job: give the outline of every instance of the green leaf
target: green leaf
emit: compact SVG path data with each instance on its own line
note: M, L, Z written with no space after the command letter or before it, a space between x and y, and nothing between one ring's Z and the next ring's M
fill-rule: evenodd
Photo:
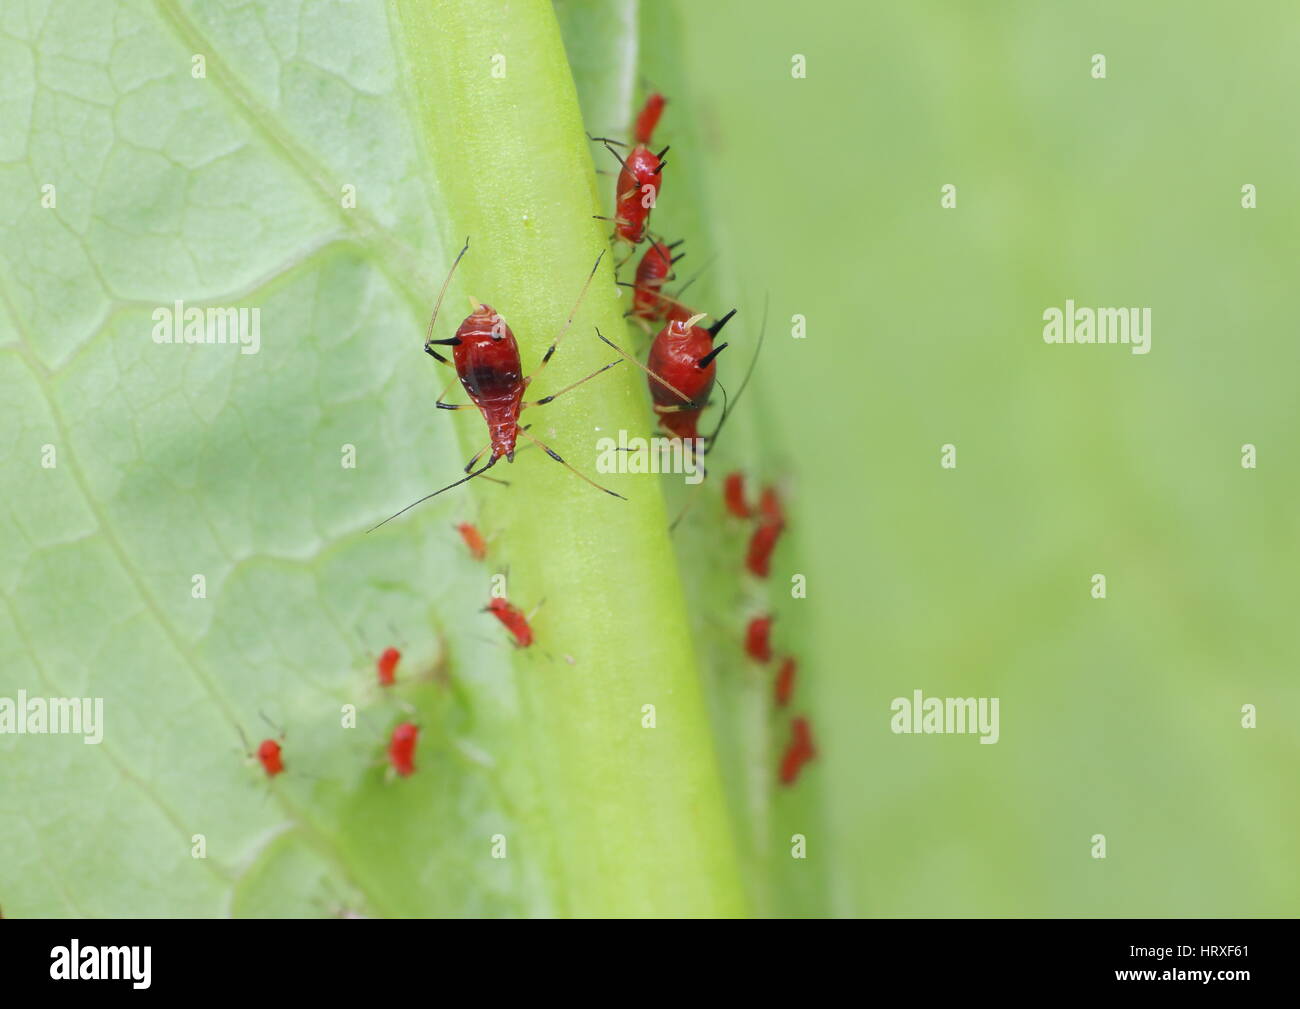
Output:
M368 536L375 522L452 479L485 438L481 419L467 410L451 423L432 403L449 378L419 348L428 309L464 234L473 240L438 325L449 335L471 292L508 318L530 371L560 328L604 241L589 150L551 6L364 2L291 9L268 1L234 6L207 3L88 5L46 24L42 4L6 6L0 50L8 108L1 134L0 343L3 511L0 693L104 698L104 742L90 746L69 735L0 736L0 901L7 915L369 915L734 914L745 907L663 502L653 478L605 476L628 502L599 494L533 449L498 471L513 483L448 493ZM597 432L639 425L646 395L637 374L623 366L535 413L533 433L591 473ZM608 257L536 394L556 391L608 360L592 328L627 337ZM180 299L188 306L260 309L260 350L154 343L155 309ZM493 574L508 573L510 599L536 614L537 645L512 654L485 605ZM415 776L389 782L381 766L387 731L406 718L422 726ZM240 752L272 732L261 716L284 728L285 774L269 783ZM374 687L373 655L392 642L405 648L396 691ZM470 561L451 526L472 519L493 541L487 565ZM339 727L346 704L359 707L357 728ZM642 705L655 704L657 729L642 729ZM41 206L43 185L55 186L56 206Z

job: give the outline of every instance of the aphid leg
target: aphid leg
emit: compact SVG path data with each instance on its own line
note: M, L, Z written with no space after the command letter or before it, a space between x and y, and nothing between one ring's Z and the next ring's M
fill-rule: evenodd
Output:
M624 158L610 145L608 141L605 141L606 148L619 162L622 167L626 170L628 167Z
M559 397L617 365L622 363L621 358L608 363L587 376L552 394L535 401L522 403L521 408L545 405Z
M445 396L459 383L459 379L455 379L445 388L438 398L435 404L436 408L446 410L456 410L477 409L473 404L453 404L445 402Z
M593 266L580 291L576 301L559 333L555 337L542 359L536 370L524 380L525 386L532 382L545 367L554 354L561 339L565 336L571 325L574 317L578 311L602 260L605 250L601 250Z
M518 432L544 450L551 458L567 468L573 473L594 487L610 495L627 501L624 496L597 483L567 462L552 449L523 429L519 427Z
M688 409L694 406L689 396L680 391L624 350L604 336L597 326L596 331L599 338L608 345L634 364L652 378L680 398L685 405L682 409Z
M432 340L432 336L437 317L454 272L469 248L469 238L467 237L464 245L455 259L449 271L440 291L427 327L424 344L425 350L437 359L447 363L438 353L430 349L432 344L445 342Z
M598 142L606 144L613 144L622 147L629 147L627 143L612 138L604 137L597 137L587 134L588 138L591 142Z

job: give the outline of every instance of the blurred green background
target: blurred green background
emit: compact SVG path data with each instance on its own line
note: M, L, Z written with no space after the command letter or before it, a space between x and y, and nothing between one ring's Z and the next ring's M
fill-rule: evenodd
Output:
M782 607L799 625L808 673L801 687L824 746L818 772L834 852L830 910L867 915L1292 915L1299 909L1295 623L1297 364L1294 286L1300 140L1291 117L1300 83L1300 8L1280 3L681 3L680 53L703 134L701 165L721 243L718 270L772 297L772 321L758 379L762 436L793 477L792 537L778 566L809 575L809 599ZM1046 346L1041 312L1068 299L1090 306L1150 306L1154 349L1143 358L1120 346ZM1002 740L990 747L969 736L892 735L889 702L917 688L932 696L999 696ZM958 208L940 209L940 186L957 185ZM1109 598L1091 599L1090 577L1105 573ZM1258 446L1258 469L1241 468L1241 445ZM957 469L939 467L942 444L957 445ZM1258 210L1241 209L1242 185L1258 187ZM807 316L807 339L791 339L789 319ZM1242 729L1240 708L1257 705L1258 728ZM1094 833L1107 836L1107 859L1090 857ZM1092 79L1092 54L1106 55L1107 79ZM807 79L790 77L793 54L807 57Z

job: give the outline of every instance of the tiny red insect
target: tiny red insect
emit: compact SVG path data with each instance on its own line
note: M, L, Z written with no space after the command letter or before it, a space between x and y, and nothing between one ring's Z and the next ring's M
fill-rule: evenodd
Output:
M779 525L770 523L761 523L754 529L749 542L746 558L746 568L757 577L766 578L770 573L771 557L783 528Z
M479 409L490 435L490 443L474 455L464 469L468 475L425 496L368 530L373 531L419 504L483 474L503 458L513 463L517 439L521 435L544 450L547 455L599 490L618 498L623 496L596 483L565 460L518 423L521 411L531 406L545 405L620 363L617 359L552 394L527 403L523 394L550 361L562 337L566 334L605 253L600 252L560 333L555 337L532 375L523 376L518 345L511 329L493 307L471 300L475 310L461 322L454 337L438 340L432 338L434 326L453 273L470 246L468 239L452 265L438 297L426 334L423 350L440 363L454 367L471 404L452 404L444 401L447 390L436 400L435 407L448 410ZM440 345L453 347L454 364L433 348ZM490 453L487 463L475 469L483 455Z
M682 319L690 318L694 314L685 306L662 293L664 282L673 277L672 271L675 264L685 257L686 253L676 254L672 251L682 242L668 244L654 239L646 250L637 266L634 283L630 285L633 289L633 307L629 316L647 322L662 321L673 315Z
M470 553L471 557L476 560L482 560L486 557L487 545L485 539L476 527L469 523L460 523L456 528Z
M755 660L763 663L770 661L772 654L770 643L770 633L772 621L772 616L760 616L752 619L747 626L745 640L745 650L748 655Z
M816 757L816 751L812 741L810 728L806 719L800 716L792 719L791 723L792 737L783 754L780 769L780 781L787 786L795 783L804 764Z
M764 487L761 494L758 509L761 522L777 525L784 529L786 521L785 514L778 493L775 488L769 485Z
M492 613L510 632L517 647L524 648L530 646L533 642L533 633L527 618L523 612L503 598L493 597L485 611Z
M633 131L633 138L636 143L648 145L651 141L653 133L659 121L666 103L666 98L658 92L654 92L647 96L642 109L636 118Z
M376 661L376 666L379 684L386 687L394 685L397 666L401 658L401 652L397 648L390 646L383 651Z
M781 707L787 706L793 694L795 683L797 665L794 657L787 657L782 662L774 682L774 693L775 703Z
M736 471L728 474L724 481L724 502L729 513L738 518L747 519L751 517L753 512L746 498L744 477L741 472Z
M415 772L414 756L419 730L418 726L408 722L402 722L393 729L388 746L388 757L391 766L398 776L403 777L408 776Z
M279 743L272 739L264 739L259 746L256 755L268 778L272 778L281 773L285 770L282 757L282 749Z

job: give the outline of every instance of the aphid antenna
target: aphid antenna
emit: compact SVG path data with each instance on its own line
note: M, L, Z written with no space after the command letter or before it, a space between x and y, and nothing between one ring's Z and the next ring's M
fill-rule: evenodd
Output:
M456 269L468 250L470 240L467 235L464 245L454 260L442 285L426 330L424 345L425 351L443 363L449 363L445 358L430 348L435 344L446 344L451 341L436 341L432 340L435 323L452 278Z
M669 383L656 373L602 334L597 326L596 329L597 337L634 364L652 378L682 400L684 404L692 404L691 398Z
M616 157L622 167L626 170L628 169L626 161L610 144L607 140L604 143L607 150Z
M282 741L286 737L286 733L284 729L271 720L263 711L259 710L259 715L268 725L273 731L279 733L279 737Z
M691 285L695 283L718 258L717 254L710 256L706 261L673 295L674 298L680 298Z
M482 475L487 470L494 466L501 457L493 455L488 462L478 469L470 472L468 475L424 496L367 530L367 534L372 532L420 504L449 490L466 483L470 480Z
M625 142L613 138L601 136L593 136L587 133L588 141L602 143L607 145L612 144L621 147L627 148L629 145Z

